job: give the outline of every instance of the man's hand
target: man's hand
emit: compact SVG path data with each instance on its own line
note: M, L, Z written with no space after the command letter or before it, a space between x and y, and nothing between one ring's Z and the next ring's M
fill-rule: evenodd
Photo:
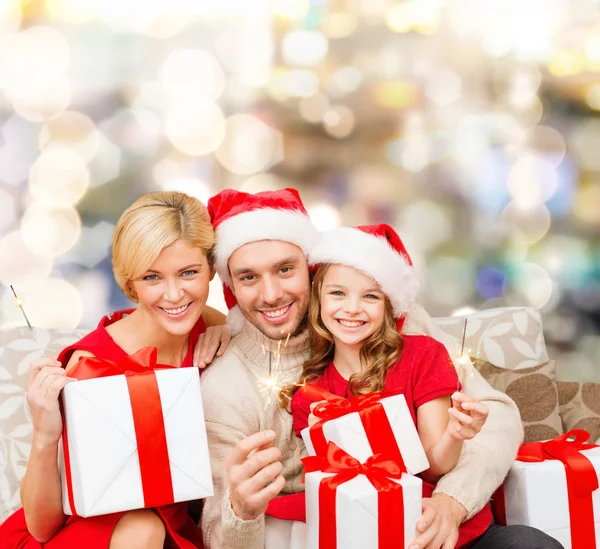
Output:
M205 333L201 334L194 349L193 358L193 365L202 369L209 365L216 356L222 356L228 346L231 339L231 333L227 325L208 326Z
M253 520L264 514L270 500L277 496L285 485L285 480L281 473L284 467L280 461L281 451L272 445L276 434L272 431L262 431L241 440L234 449L226 462L230 488L230 499L233 511L241 520Z
M423 513L417 524L418 536L410 544L409 549L454 549L458 538L458 528L466 516L466 509L458 502L451 497L441 493L423 499Z

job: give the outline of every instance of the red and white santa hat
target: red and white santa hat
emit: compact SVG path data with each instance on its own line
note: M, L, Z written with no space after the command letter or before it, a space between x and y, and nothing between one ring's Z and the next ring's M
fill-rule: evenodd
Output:
M248 243L266 240L277 240L291 243L299 247L307 257L310 251L319 240L319 233L311 221L297 191L291 188L274 191L267 191L251 194L231 189L226 189L209 199L207 207L216 234L215 259L215 268L224 286L225 299L229 310L238 305L230 289L231 281L228 265L228 260L235 250ZM234 325L231 331L235 331Z
M411 259L400 237L388 224L351 227L342 227L322 234L320 241L309 253L309 265L314 266L321 264L339 264L352 267L374 279L392 303L394 318L401 319L408 310L410 303L414 301L419 289L419 282Z

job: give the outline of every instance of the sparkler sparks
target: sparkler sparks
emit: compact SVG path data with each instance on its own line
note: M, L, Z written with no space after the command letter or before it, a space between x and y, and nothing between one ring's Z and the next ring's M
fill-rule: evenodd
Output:
M279 373L279 365L281 357L281 351L282 339L278 340L276 350L269 350L270 344L261 343L261 348L264 354L268 354L267 377L259 380L260 389L265 399L265 409L271 404L272 400L277 398L277 396L285 384L280 378ZM289 332L282 347L286 348L291 334Z
M43 356L44 350L38 341L36 333L30 322L26 313L23 306L23 301L16 293L14 287L10 284L10 288L13 294L15 301L21 312L27 324L27 326L32 336L38 347L42 353Z

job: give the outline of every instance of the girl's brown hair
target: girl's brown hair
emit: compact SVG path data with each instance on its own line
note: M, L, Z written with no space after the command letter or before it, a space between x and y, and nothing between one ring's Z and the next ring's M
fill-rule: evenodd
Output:
M392 306L386 295L385 300L385 312L382 324L379 329L364 341L360 351L360 357L363 368L361 372L352 375L349 381L349 389L352 394L357 395L380 391L384 389L386 376L390 368L399 359L403 346L403 340L397 329L392 310ZM295 392L303 385L321 376L328 365L334 358L335 347L333 337L322 321L320 312L321 306L320 298L324 279L330 264L322 264L317 267L313 280L308 315L310 346L313 352L313 356L305 362L299 382L285 387L280 391L279 401L281 408L287 408Z

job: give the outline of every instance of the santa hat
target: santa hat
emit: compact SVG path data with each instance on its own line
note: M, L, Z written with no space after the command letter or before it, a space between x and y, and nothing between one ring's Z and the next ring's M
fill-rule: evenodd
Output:
M420 285L411 260L399 235L387 224L376 225L352 227L342 227L323 234L320 241L309 254L309 262L312 267L321 264L340 264L352 267L371 277L377 282L392 304L394 318L401 319L408 310L410 303L414 301Z
M235 250L248 243L266 240L274 240L292 243L300 248L306 256L319 239L319 233L311 221L296 189L287 188L275 191L267 191L251 194L227 188L208 200L207 208L216 234L216 244L214 252L215 261L214 266L224 286L226 304L230 310L229 321L232 332L239 330L241 317L235 297L230 289L231 281L228 265L228 260Z

